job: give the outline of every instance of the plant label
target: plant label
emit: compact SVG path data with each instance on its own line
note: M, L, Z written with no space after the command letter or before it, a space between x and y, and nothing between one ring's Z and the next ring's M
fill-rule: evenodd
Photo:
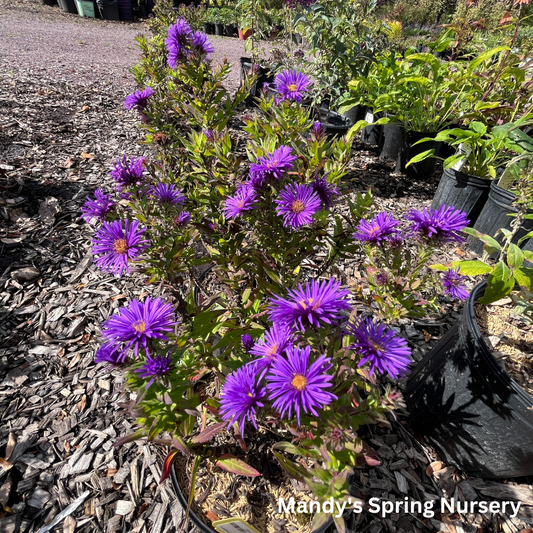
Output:
M213 522L213 528L220 533L260 533L259 531L245 521L238 518L230 518Z

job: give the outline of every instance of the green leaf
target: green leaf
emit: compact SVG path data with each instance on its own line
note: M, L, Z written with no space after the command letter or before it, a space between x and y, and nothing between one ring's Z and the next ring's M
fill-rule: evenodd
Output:
M162 473L160 481L161 484L165 479L167 479L170 474L170 469L171 469L174 457L179 451L180 450L172 449L167 455L163 463Z
M406 168L413 163L417 163L426 159L429 157L433 156L435 154L435 150L434 149L430 149L418 154L411 159L406 165Z
M468 73L472 73L476 68L484 62L500 52L509 50L509 47L505 46L500 46L486 51L482 53L472 60L469 64L467 70Z
M302 483L306 483L306 478L309 477L309 473L302 467L298 465L286 458L277 451L273 451L274 454L279 463L289 476Z
M508 250L507 257L507 261L508 265L514 268L518 268L521 267L524 261L524 255L521 249L516 245L511 243Z
M224 470L235 474L244 476L249 477L257 477L261 475L259 472L249 465L231 454L225 454L217 459L216 464L218 466Z
M487 280L487 284L484 296L479 301L480 303L489 304L501 299L509 294L515 286L515 280L509 267L505 263L500 261L489 276Z
M472 260L468 261L458 261L451 263L455 269L458 265L460 268L460 274L468 276L475 276L483 274L489 274L493 269L493 267L481 261L477 260Z
M201 432L197 435L191 439L191 443L196 444L209 442L213 438L223 429L226 424L225 422L220 422L222 423L217 423L207 427Z
M449 268L442 264L434 264L429 267L433 270L444 272Z
M187 520L194 497L196 485L196 478L199 465L201 461L201 456L197 455L199 456L195 456L193 463L191 475L190 493L189 496L188 503L185 520Z
M475 237L479 239L490 247L488 251L489 253L500 252L502 248L500 244L492 237L488 235L483 234L476 230L472 228L466 228L462 230L462 232Z
M520 244L525 241L531 238L533 238L533 231L530 232L519 239L518 244ZM533 215L529 215L532 216L533 216Z
M533 291L533 268L523 267L515 269L513 273L516 281L519 285L529 291Z

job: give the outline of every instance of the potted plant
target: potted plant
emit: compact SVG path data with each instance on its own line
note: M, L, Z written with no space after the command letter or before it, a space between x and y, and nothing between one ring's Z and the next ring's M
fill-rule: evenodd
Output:
M234 9L224 8L221 11L222 20L225 27L225 32L226 36L231 37L233 36L236 30L237 13Z

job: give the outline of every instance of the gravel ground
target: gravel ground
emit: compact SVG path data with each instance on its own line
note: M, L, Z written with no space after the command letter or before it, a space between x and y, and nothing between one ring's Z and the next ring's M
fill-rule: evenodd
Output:
M148 25L139 19L132 23L85 18L63 12L57 5L52 7L24 0L0 0L0 71L7 73L31 72L35 78L44 77L85 84L99 82L103 85L111 84L121 87L135 87L129 70L137 61L139 57L135 36L140 33L150 34ZM215 49L213 60L219 64L225 57L235 65L227 82L229 89L236 89L239 82L239 59L244 53L244 42L237 39L211 36Z

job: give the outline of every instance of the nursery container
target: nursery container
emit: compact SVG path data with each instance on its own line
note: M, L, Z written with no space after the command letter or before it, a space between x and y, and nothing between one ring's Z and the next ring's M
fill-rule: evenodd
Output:
M362 142L366 144L375 146L379 145L380 140L382 131L382 126L378 125L378 126L372 124L372 125L364 127L361 133L361 138ZM374 116L372 108L366 108L366 112L364 118L368 122L374 122Z
M43 5L53 6L56 5L56 1L54 0L40 0L40 3Z
M79 15L83 17L95 18L95 14L94 5L92 1L80 0L75 0L77 9Z
M513 205L515 194L502 188L492 181L487 201L478 218L473 227L481 233L494 237L498 242L502 243L502 235L496 236L496 232L501 228L510 230L513 218L507 215L518 211ZM512 242L515 243L526 234L533 229L533 220L524 220L522 227L514 237ZM468 237L468 243L471 249L480 256L483 252L483 242L473 237ZM494 253L492 257L498 256Z
M118 0L118 5L120 20L131 21L133 21L133 13L131 4L130 0Z
M351 120L339 114L324 107L321 107L319 120L324 126L329 137L339 137L347 134L353 124Z
M204 23L203 27L204 29L204 33L210 35L214 33L214 25L211 23Z
M492 180L463 173L453 169L449 168L444 171L432 203L430 207L437 209L443 205L452 206L466 212L471 226L475 223L485 204L488 198Z
M77 14L78 12L76 5L75 0L58 0L59 5L62 10L68 13L72 13Z
M224 24L220 23L216 23L214 24L215 30L215 35L219 36L223 36L224 34Z
M173 464L170 470L170 477L173 489L180 504L185 512L188 506L186 499L182 492L179 484L175 465ZM193 524L203 533L217 533L213 528L207 525L190 509L189 513L189 517ZM314 533L328 533L333 530L333 520L330 518L328 522L313 532ZM236 533L241 530L234 526L232 528L228 528L227 532ZM266 531L259 533L267 533Z
M119 13L118 4L116 0L98 0L98 9L102 18L108 20L119 20Z
M393 123L389 123L382 126L382 133L379 146L380 150L379 155L380 158L385 159L397 160L402 141L402 129L400 125Z
M486 478L504 478L533 475L533 399L499 365L483 338L476 321L473 304L485 292L484 282L475 287L465 304L461 317L453 327L411 372L407 382L405 398L410 412L413 429L442 452L442 459L460 468L472 476Z
M412 164L406 168L407 163L415 156L430 149L434 149L437 157L443 144L444 143L437 141L429 141L413 146L416 142L426 137L434 137L437 133L432 133L418 132L403 130L402 135L402 140L397 160L396 172L400 172L405 173L408 177L419 178L430 177L435 168L436 158L428 158L420 162Z
M357 121L365 119L366 107L359 105L357 105L341 114L344 117L350 120L354 125Z
M254 31L250 28L246 30L239 28L238 31L239 39L241 40L245 40L249 38L252 34L252 31Z
M270 71L264 67L258 66L259 71L257 80L250 89L250 93L246 99L245 102L247 106L256 106L257 104L256 97L258 97L264 85L273 81L274 75L270 73ZM241 57L240 60L241 65L240 74L240 86L242 86L246 77L250 73L252 66L252 62L250 58L246 57Z
M236 32L236 26L233 24L226 24L225 26L225 30L226 36L231 37L233 37Z

